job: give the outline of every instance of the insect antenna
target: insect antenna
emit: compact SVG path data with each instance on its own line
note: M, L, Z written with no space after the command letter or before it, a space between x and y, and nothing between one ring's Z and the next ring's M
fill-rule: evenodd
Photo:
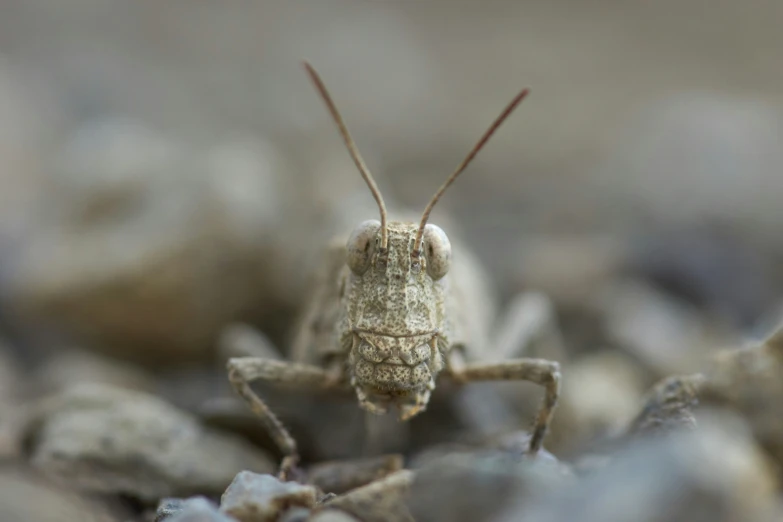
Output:
M387 232L387 214L385 205L381 194L368 168L364 162L350 134L344 121L324 84L316 70L306 61L303 62L307 72L319 93L326 104L333 119L337 125L340 133L353 160L370 190L379 207L381 224L381 250L385 251L388 245Z
M418 256L421 249L424 229L426 225L432 210L444 192L455 180L458 176L471 162L477 154L483 147L498 128L513 111L529 92L527 88L521 91L507 106L504 110L495 120L457 168L447 179L434 195L424 210L414 243L413 255Z

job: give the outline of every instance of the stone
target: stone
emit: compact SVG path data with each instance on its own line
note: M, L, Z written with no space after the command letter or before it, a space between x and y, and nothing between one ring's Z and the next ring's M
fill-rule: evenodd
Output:
M406 502L415 474L409 470L400 470L381 479L343 494L325 502L323 506L342 510L365 522L414 522Z
M186 500L179 498L163 498L159 503L155 513L154 522L160 522L174 515L182 510Z
M308 522L359 522L356 518L342 511L335 509L328 509L319 511L312 515Z
M221 511L233 517L241 522L274 522L280 514L292 507L314 508L317 498L317 492L314 487L300 484L295 482L282 482L270 474L260 474L247 471L241 471L236 476L221 497Z
M267 247L279 216L275 185L276 171L275 149L261 140L237 140L200 147L153 130L132 120L100 119L86 123L55 157L52 177L25 232L9 255L0 274L0 294L17 326L31 332L47 329L84 347L151 366L209 360L221 327L235 318L261 316L272 301L265 269L272 255Z
M131 513L115 503L113 499L97 499L81 495L71 489L65 484L59 484L26 467L4 463L0 471L0 520L11 522L118 522L131 520Z
M155 522L161 522L165 520L167 522L234 522L236 520L219 511L217 507L214 503L203 497L194 497L183 501L175 507L172 504L172 513L159 518L161 511L160 507L156 516Z
M704 375L704 381L699 398L704 405L727 408L741 415L751 427L757 439L768 452L776 459L779 465L783 465L783 324L781 324L761 343L733 349L723 350L716 354Z
M724 413L714 412L701 416L698 430L676 431L638 438L614 453L610 462L564 488L541 492L535 498L525 498L507 506L502 514L490 519L494 522L532 522L544 520L551 522L655 522L676 521L703 522L770 522L780 519L779 486L774 467L757 445L741 419Z
M268 473L276 467L268 456L239 437L202 426L194 417L153 396L98 384L85 384L67 389L42 403L30 426L32 439L31 460L36 467L85 491L128 495L150 505L165 497L185 497L196 494L219 495L231 481L237 469L248 468Z
M37 388L44 392L54 393L74 385L85 383L104 384L121 388L145 392L156 391L156 380L149 374L142 369L129 363L86 350L67 346L57 346L51 355L44 360L32 377Z
M468 453L448 453L437 458L428 459L416 472L416 477L411 488L409 506L414 519L435 522L468 522L476 520L491 520L493 516L502 512L503 508L521 499L532 498L550 489L560 487L568 483L570 477L554 458L525 458L517 454L516 458L505 452L485 450Z
M645 375L633 358L616 350L603 350L581 356L563 369L563 380L557 413L553 418L551 432L547 439L547 445L553 451L559 454L577 451L587 444L623 429L638 411L639 405L645 385Z
M619 345L642 363L658 379L674 374L697 371L716 347L736 342L736 333L723 328L717 328L714 322L710 322L692 305L665 293L653 286L640 280L618 280L595 296L595 306L604 319L604 327L611 342Z
M692 382L692 378L683 379L675 376L667 378L656 384L645 396L642 401L642 407L627 428L626 435L630 437L645 434L655 434L684 429L695 429L697 425L696 417L693 411L698 404L697 391L702 379Z

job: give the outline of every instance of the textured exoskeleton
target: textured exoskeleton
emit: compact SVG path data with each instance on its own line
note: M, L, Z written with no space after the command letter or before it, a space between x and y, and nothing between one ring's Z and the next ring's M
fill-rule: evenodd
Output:
M489 351L510 356L521 351L524 343L516 326L520 318L512 314L498 325L485 278L476 261L461 246L453 252L448 235L439 227L427 222L432 208L449 185L462 172L491 135L529 91L520 92L430 201L419 222L387 222L384 201L353 143L343 121L316 72L305 63L309 75L326 102L356 164L379 205L380 219L361 222L347 238L332 243L323 259L291 351L292 362L255 357L232 358L228 361L229 378L237 391L264 422L285 455L280 474L285 477L299 459L295 441L263 401L249 388L249 381L262 380L317 390L337 389L354 390L360 406L371 413L381 414L396 406L401 420L407 420L424 410L440 376L463 382L485 380L528 380L545 387L545 396L533 428L529 450L534 455L540 448L559 396L560 376L558 363L541 359L523 358L481 363Z

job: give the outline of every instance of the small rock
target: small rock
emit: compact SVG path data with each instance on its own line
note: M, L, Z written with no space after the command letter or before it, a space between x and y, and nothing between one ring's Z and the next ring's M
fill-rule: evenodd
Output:
M154 522L160 522L165 519L172 516L182 510L187 500L178 498L164 498L159 503L155 515Z
M695 375L684 378L670 377L665 379L654 386L644 397L642 409L628 426L627 436L634 436L645 434L663 433L674 430L696 428L696 420L693 410L698 404L697 393L702 380L701 376Z
M770 462L755 444L741 419L725 415L701 416L699 430L671 432L660 436L639 438L614 454L611 461L568 487L551 491L542 491L535 497L523 499L506 508L503 515L490 519L494 522L572 522L652 522L675 521L704 522L766 522L780 519L778 492L779 485Z
M503 432L489 436L480 435L476 436L471 434L459 438L455 442L432 445L413 456L410 461L411 467L415 469L424 468L430 464L452 455L469 455L493 453L504 454L506 458L517 459L529 448L530 434L527 430L514 430L507 432ZM556 457L543 447L537 455L537 460L544 460L549 462L553 465L559 467L564 474L569 475L570 471L567 465L560 463Z
M564 375L558 411L552 422L552 432L548 439L548 446L558 453L572 451L605 435L624 428L628 422L638 411L638 405L645 387L645 375L632 358L618 351L605 350L580 357L563 370Z
M274 147L260 140L239 140L206 147L182 141L132 121L111 119L91 121L75 132L51 168L52 173L29 224L0 271L0 295L18 328L36 333L43 326L86 347L150 366L209 360L219 332L227 322L248 316L257 317L273 307L267 263L272 254L268 247L280 213L275 180L280 172Z
M259 474L247 471L239 472L221 497L221 511L230 515L241 522L274 522L282 512L291 507L313 508L316 504L317 492L314 487L302 485L295 482L282 482L270 474Z
M414 522L406 502L415 474L409 470L401 470L386 477L351 491L326 502L325 506L342 510L355 516L364 522Z
M155 390L156 384L154 379L142 369L125 362L81 349L68 347L61 347L39 367L32 378L47 392L56 392L74 385L85 383L99 383L133 390L150 392Z
M705 374L706 379L699 398L703 404L729 408L743 416L753 430L757 440L783 466L783 324L762 343L738 349L731 349L719 352Z
M160 507L156 516L155 522L160 522L164 520L167 522L235 522L234 519L219 511L217 507L214 503L203 497L194 497L180 502L179 508L169 515L158 518L161 512Z
M491 520L494 515L502 512L503 508L518 499L531 498L547 490L565 485L568 477L555 459L542 458L529 459L522 457L512 458L506 452L484 451L471 453L452 453L431 460L418 470L412 486L409 504L414 519L435 522L470 522L476 520Z
M735 333L718 328L705 320L695 308L641 281L620 281L606 288L597 298L598 309L605 318L605 327L611 340L625 348L659 378L678 373L698 371L704 360L717 346L734 341Z
M29 469L5 464L0 471L0 520L7 522L115 522L130 520L131 514L120 506L112 504L110 499L100 500L83 496L67 488L67 486L50 481Z
M783 292L776 257L769 249L771 245L743 233L711 224L703 223L697 226L681 226L657 231L636 241L632 271L674 295L693 304L701 310L744 330L754 325L761 315L772 306Z
M43 402L31 426L33 433L32 461L35 466L84 490L95 492L125 494L151 504L165 497L185 497L196 494L219 495L231 480L238 469L249 467L262 472L272 471L275 467L266 455L240 438L204 427L192 416L153 396L97 384L88 384L73 387Z

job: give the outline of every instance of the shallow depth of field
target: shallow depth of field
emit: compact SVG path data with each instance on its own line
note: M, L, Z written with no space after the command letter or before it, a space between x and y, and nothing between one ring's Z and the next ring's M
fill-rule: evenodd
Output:
M0 521L50 522L358 522L395 521L773 522L783 517L783 3L748 0L630 2L382 0L220 2L128 0L0 1ZM245 354L285 360L314 286L327 244L366 219L378 219L378 210L301 62L307 59L321 73L380 188L393 220L419 216L429 199L513 96L524 86L532 91L444 196L430 218L452 238L454 258L471 254L480 263L492 293L492 329L513 309L520 355L557 361L563 374L559 400L542 452L532 458L524 454L544 388L528 382L440 383L426 411L407 423L363 413L354 394L309 393L256 382L253 387L296 438L303 461L287 483L276 480L282 454L263 425L228 383L226 361Z

